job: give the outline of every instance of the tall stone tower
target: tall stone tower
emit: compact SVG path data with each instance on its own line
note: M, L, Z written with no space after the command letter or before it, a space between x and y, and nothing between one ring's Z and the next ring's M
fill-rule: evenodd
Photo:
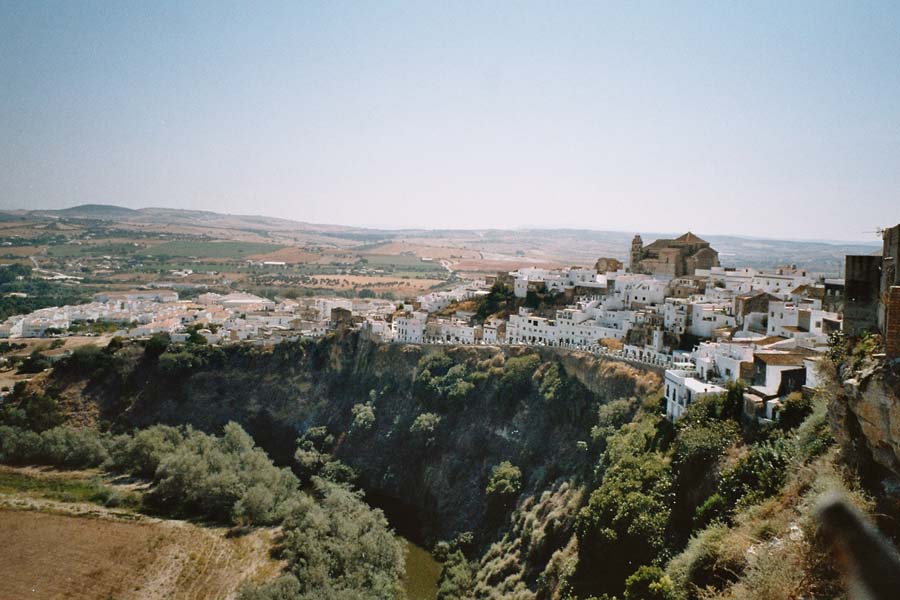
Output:
M643 254L643 244L641 236L638 233L633 239L631 243L630 263L631 271L634 272L638 272Z

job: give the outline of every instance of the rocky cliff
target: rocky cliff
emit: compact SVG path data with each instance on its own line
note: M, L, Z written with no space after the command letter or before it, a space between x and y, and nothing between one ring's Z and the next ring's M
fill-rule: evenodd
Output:
M841 382L832 379L827 385L833 387L829 405L829 417L834 435L844 448L848 458L857 464L864 475L873 478L894 480L900 484L900 361L886 361L875 358L866 361Z

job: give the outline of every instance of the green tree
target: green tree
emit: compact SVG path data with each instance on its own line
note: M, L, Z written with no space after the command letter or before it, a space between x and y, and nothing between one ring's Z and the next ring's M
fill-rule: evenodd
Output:
M365 403L359 403L354 405L351 410L352 414L352 420L350 430L350 434L360 434L368 432L374 426L376 419L374 405L370 402Z
M677 599L675 587L672 581L658 566L642 566L626 579L624 596L625 600L673 600Z
M507 460L505 460L491 470L491 476L488 482L485 492L490 499L494 499L505 505L514 500L522 490L522 470Z
M458 550L449 554L444 562L441 570L437 600L463 600L471 597L474 586L474 580L473 569L462 552Z

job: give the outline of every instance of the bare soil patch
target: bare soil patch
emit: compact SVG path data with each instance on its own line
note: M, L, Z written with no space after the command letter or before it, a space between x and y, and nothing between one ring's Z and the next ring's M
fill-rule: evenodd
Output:
M227 539L224 530L203 528L179 522L143 520L131 522L99 517L0 508L0 600L19 600L23 598L61 599L87 599L106 598L129 599L157 599L234 598L244 578L263 581L276 575L281 566L268 556L272 538L272 531L260 530L239 538Z

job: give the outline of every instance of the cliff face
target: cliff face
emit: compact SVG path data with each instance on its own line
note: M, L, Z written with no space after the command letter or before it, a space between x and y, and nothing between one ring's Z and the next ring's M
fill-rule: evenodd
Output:
M210 348L169 347L161 356L149 356L139 347L127 345L92 373L83 368L61 369L47 378L47 391L59 398L75 396L97 416L96 421L120 430L157 423L186 424L215 433L231 419L241 424L279 463L292 464L296 438L312 427L324 426L333 437L333 445L323 449L353 468L371 501L385 508L397 526L425 542L446 539L468 530L487 535L498 524L484 495L492 467L506 460L521 468L523 495L539 494L559 480L590 469L590 460L583 449L601 404L623 397L642 396L660 387L659 374L586 354L489 347L432 347L377 344L351 334L311 343L284 345L268 350L246 347ZM369 406L370 419L361 427L355 418L360 406Z
M862 471L880 479L893 478L900 480L900 361L887 362L869 362L841 384L836 384L829 403L829 416L835 438L840 442L851 461L856 462Z

